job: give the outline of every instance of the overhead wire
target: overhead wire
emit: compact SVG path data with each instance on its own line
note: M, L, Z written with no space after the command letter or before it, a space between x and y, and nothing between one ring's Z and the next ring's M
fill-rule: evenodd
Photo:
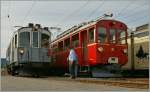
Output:
M63 18L60 22L55 25L55 27L56 27L60 26L62 22L63 22L63 23L68 21L72 16L73 18L73 14L74 15L78 12L79 13L83 8L87 6L90 0L87 0L84 4L79 7L68 15ZM53 32L54 35L58 35L58 31L59 30ZM54 38L54 37L53 36L53 38Z
M74 11L70 13L70 14L65 17L57 24L54 26L58 26L63 22L67 22L68 19L69 21L69 17L70 18L75 14L78 12L79 13L83 8L87 6L90 0L87 0L86 2Z
M128 9L132 4L133 6L133 2L137 1L135 0L133 0L129 2L127 6L126 6L122 9L120 11L116 16L117 17L121 15L127 10L128 10Z
M36 1L32 1L34 2L32 3L30 8L28 10L26 14L23 19L22 23L22 27L24 23L29 15L33 9L36 3Z
M139 15L140 14L144 15L142 14L149 13L145 11L146 12L142 11L138 11L138 12L132 14L121 18L126 19L127 19L134 18L132 17Z
M139 12L140 11L136 11L134 12L130 12L132 13L127 12L129 13L125 13L123 14L128 16L118 16L118 18L127 18L129 16L134 15L134 14ZM133 10L139 10L137 9L141 8L139 9L144 8L140 6L142 5L138 6L132 9ZM147 3L143 4L144 5Z
M129 15L121 18L126 19L133 18L131 19L128 21L126 22L129 24L130 24L142 19L142 18L146 18L147 17L144 17L148 15L146 11L145 12L143 10L137 11L133 13L129 14L127 14ZM144 15L142 16L143 17L138 16L141 18L134 18L136 16L140 14ZM137 7L133 9L131 10L133 10L137 8ZM126 13L125 15L127 15ZM147 14L145 15L143 14Z
M93 11L89 14L88 18L90 18L96 13L98 9L104 5L104 0L102 0L102 1Z
M148 17L144 16L143 16L139 18L135 18L134 20L127 21L128 24L130 24L138 21L143 19L143 20L147 18L148 20Z
M9 17L8 16L8 15L4 15L6 16L2 16L0 19L2 20L8 18L10 17L10 14Z
M11 34L8 32L14 31L13 30L12 21L12 16L10 11L11 11L12 6L11 5L11 1L9 1L8 9L7 13L8 11L7 15L9 27L10 28L7 32L9 33L6 34ZM11 40L9 38L11 37L8 35L8 40Z
M132 4L133 6L133 2L134 0L130 2L129 5L128 5L121 10L121 13L120 11L116 17L123 18L123 19L127 19L133 17L134 17L134 14L136 16L137 15L143 11L144 10L134 12L133 14L133 12L129 14L128 12L127 14L125 13L127 9L128 11L129 6L130 8ZM140 17L136 18L135 18L126 22L128 24L138 23L136 22L141 21L147 18L148 17L144 17L147 15L143 16L139 18ZM141 6L138 6L134 8L131 10L136 10L140 8L141 8ZM129 15L127 16L120 16L120 15L124 14L123 15ZM131 3L131 4L130 5L130 3ZM143 3L143 5L144 5L144 4ZM142 8L143 8L144 7L142 7ZM135 25L136 25L137 24L135 24Z

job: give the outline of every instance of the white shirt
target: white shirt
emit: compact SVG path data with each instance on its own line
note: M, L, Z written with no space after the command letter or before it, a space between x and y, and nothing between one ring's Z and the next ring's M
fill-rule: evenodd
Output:
M77 61L77 56L74 50L72 49L71 48L69 55L69 61Z

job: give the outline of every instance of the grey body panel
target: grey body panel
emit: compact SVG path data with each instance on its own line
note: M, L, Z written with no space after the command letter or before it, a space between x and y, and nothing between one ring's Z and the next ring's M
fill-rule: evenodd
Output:
M50 62L50 58L47 56L48 50L47 48L26 48L24 53L21 57L21 55L19 55L19 59L18 62L23 63L27 63L28 62L32 63L33 62L38 62L38 63L42 62L40 63L45 62Z
M14 62L18 61L18 49L16 48L14 48Z
M20 63L24 63L29 62L29 48L24 48L24 54L21 55L19 51L19 48L18 51L18 62Z
M41 48L40 51L40 60L43 62L50 62L50 59L48 55L48 49L46 48Z

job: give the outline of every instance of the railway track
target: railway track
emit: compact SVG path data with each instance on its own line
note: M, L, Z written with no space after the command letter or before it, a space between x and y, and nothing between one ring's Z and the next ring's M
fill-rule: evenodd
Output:
M147 79L142 79L134 78L136 79L131 79L125 78L127 79L77 79L76 81L82 82L85 83L93 83L102 84L116 86L124 87L131 88L146 89L150 88L149 87L149 80Z
M105 85L116 86L130 88L144 89L148 89L149 87L149 78L77 78L74 80L75 79L70 79L67 77L56 77L53 79L63 81L71 81L85 83L90 83L103 84Z
M72 81L75 82L88 83L103 84L105 85L116 86L130 88L144 89L148 89L149 87L149 78L83 78L79 77L75 79L71 79L68 77L64 77L53 76L49 77L42 77L38 79L46 80L50 80L53 79L51 80L66 81L70 81L68 82ZM23 79L24 78L31 78L35 79L34 77L28 76L22 76ZM21 77L21 76L17 76L20 77Z

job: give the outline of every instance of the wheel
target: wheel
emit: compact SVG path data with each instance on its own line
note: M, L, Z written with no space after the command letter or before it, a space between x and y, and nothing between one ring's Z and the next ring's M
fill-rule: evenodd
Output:
M39 78L40 77L39 74L35 74L37 75L34 75L34 77Z
M17 67L11 66L11 70L10 71L12 76L19 75L19 69Z
M7 73L10 74L11 74L11 70L8 64L7 67Z
M15 71L13 70L11 70L11 75L14 76L15 76Z

